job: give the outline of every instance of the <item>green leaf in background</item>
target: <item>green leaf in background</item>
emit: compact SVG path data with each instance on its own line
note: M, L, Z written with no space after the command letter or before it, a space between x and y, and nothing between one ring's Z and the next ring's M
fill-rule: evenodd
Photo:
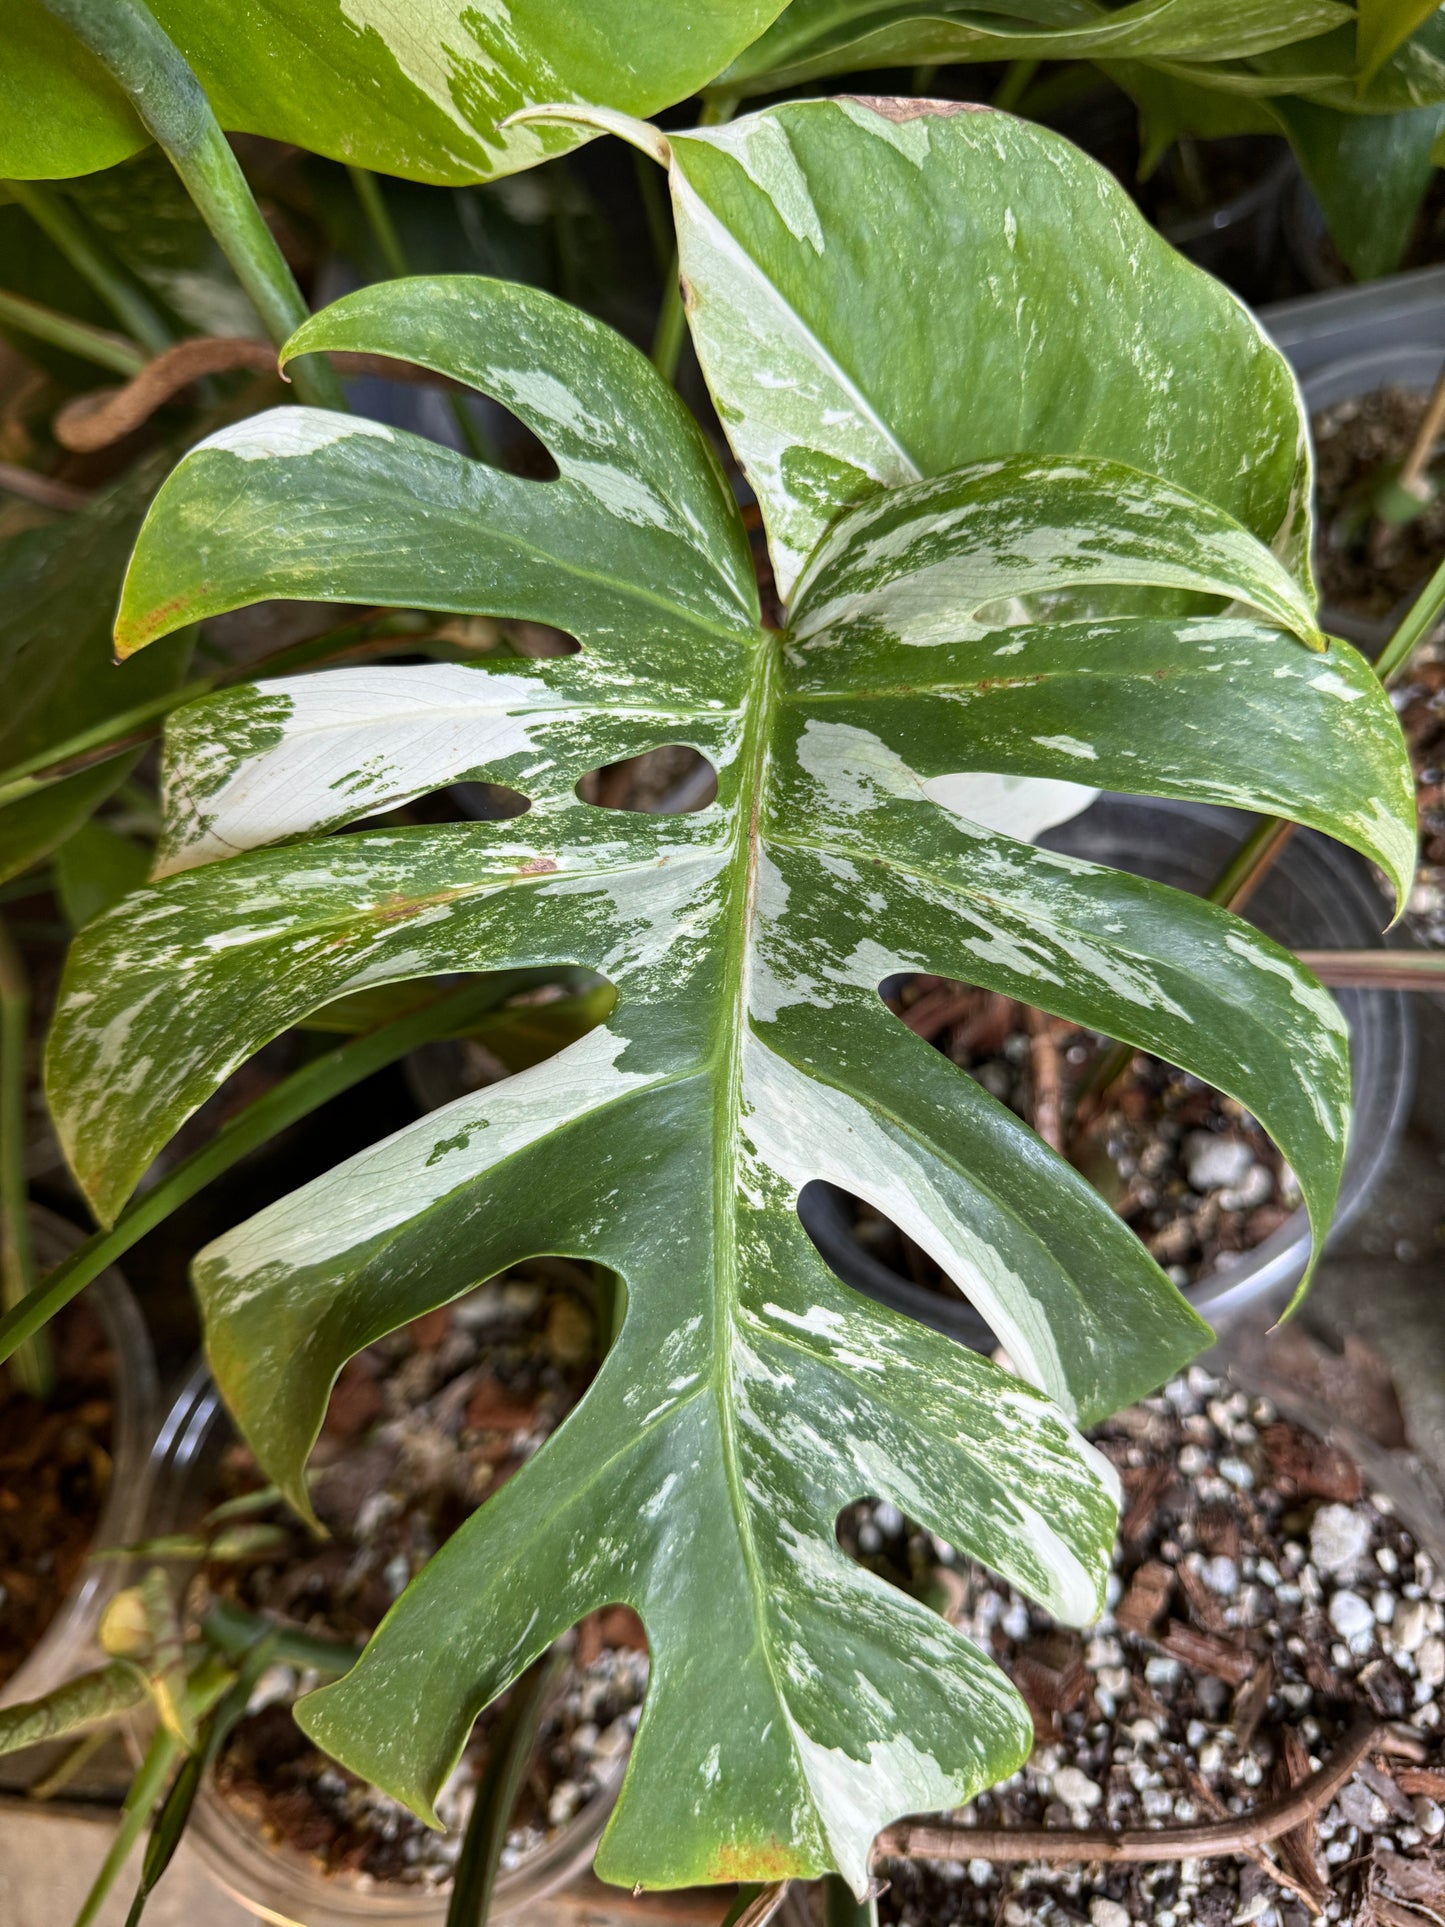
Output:
M954 119L889 104L777 109L740 136L709 190L777 195L766 278L716 214L699 315L721 415L743 456L773 452L775 558L797 582L783 635L760 628L740 519L699 433L645 360L594 321L535 291L479 280L400 281L347 298L306 325L292 349L357 349L415 360L505 402L550 448L558 479L527 482L377 425L289 408L221 433L185 460L160 495L130 568L120 629L133 648L202 611L283 594L519 616L571 630L579 655L527 663L344 669L216 696L173 718L168 746L166 878L87 927L75 944L49 1049L48 1092L76 1171L107 1216L182 1120L261 1042L345 994L414 976L565 961L603 974L618 992L609 1018L545 1063L435 1113L267 1210L202 1253L196 1273L214 1372L268 1474L305 1508L304 1466L337 1371L361 1346L528 1254L562 1252L609 1265L627 1286L623 1328L579 1407L407 1590L351 1677L304 1703L306 1729L354 1768L427 1815L478 1711L582 1613L623 1599L647 1625L652 1679L623 1794L597 1859L604 1878L652 1886L840 1871L862 1891L873 1833L894 1814L953 1805L1014 1767L1032 1742L1024 1706L988 1661L926 1608L848 1562L833 1533L841 1505L877 1493L1073 1621L1095 1611L1115 1521L1111 1474L1074 1431L1188 1358L1204 1329L1103 1200L1007 1110L889 1015L879 982L921 968L995 988L1158 1052L1239 1098L1284 1147L1322 1228L1338 1182L1350 1093L1344 1026L1327 993L1251 926L1198 898L1034 849L972 815L975 777L1058 777L1303 813L1406 878L1413 855L1409 773L1397 721L1366 664L1338 643L1319 654L1305 579L1307 470L1293 384L1228 296L1174 259L1097 167L1044 133L983 114ZM955 1276L1004 1339L1018 1378L841 1286L801 1230L795 1200L818 1177L870 1199ZM576 791L588 770L663 743L689 743L718 769L718 801L686 817L649 817L589 807ZM531 810L508 822L321 834L466 773L522 789ZM1086 209L1127 243L1137 318L1107 272L992 296L989 218L1021 262L1085 256ZM851 334L806 342L768 286L801 290L822 262ZM743 355L801 387L810 407L763 420ZM921 436L940 473L888 470L896 423ZM1129 355L1066 368L1054 343L1128 339ZM849 190L825 202L809 190L817 134ZM932 246L898 261L916 182ZM895 367L861 352L886 302ZM752 347L716 318L755 313Z
M1357 0L1357 61L1362 84L1367 84L1390 57L1428 20L1439 11L1439 0Z
M0 768L19 763L175 686L184 674L189 648L179 637L151 659L118 667L112 658L111 625L127 560L150 498L172 458L156 455L86 508L43 527L28 530L0 546L0 663L8 699L0 730ZM123 754L0 807L0 881L15 875L64 842L127 777L139 752Z
M1336 248L1354 275L1364 281L1396 270L1403 258L1434 167L1433 148L1445 127L1445 104L1403 110L1392 115L1350 115L1303 99L1279 98L1269 105L1291 140L1302 169L1317 198Z
M1145 170L1181 134L1211 139L1247 131L1282 131L1291 140L1345 263L1362 280L1398 267L1427 182L1432 150L1445 116L1445 16L1430 0L1363 0L1357 17L1331 0L1259 0L1256 5L1173 3L1058 9L1017 0L982 18L935 3L889 6L874 0L794 0L779 19L718 81L719 91L760 92L858 69L1008 59L1093 59L1138 101L1145 124Z
M120 165L65 184L61 190L137 279L189 328L203 334L262 335L264 328L212 235L164 154L153 148Z
M150 852L130 838L97 821L88 821L57 849L54 866L58 896L67 920L76 931L148 879L151 865Z
M913 0L911 5L884 0L793 0L775 24L719 78L719 89L748 93L792 86L823 76L902 65L1091 58L1165 58L1212 63L1239 59L1339 29L1351 21L1351 12L1338 0L1139 0L1114 8L1085 1L1062 8L1050 0L1012 0L984 9L953 8L944 0Z
M452 0L255 0L244 6L216 6L213 0L152 0L152 11L196 71L224 127L294 142L327 156L414 179L454 183L484 179L525 167L576 143L577 135L499 127L513 109L544 99L597 100L634 113L651 113L696 91L773 21L782 0L657 0L642 8L626 0L514 0L507 8L480 8ZM109 166L147 145L147 136L112 80L36 0L8 0L0 30L0 177L69 177Z

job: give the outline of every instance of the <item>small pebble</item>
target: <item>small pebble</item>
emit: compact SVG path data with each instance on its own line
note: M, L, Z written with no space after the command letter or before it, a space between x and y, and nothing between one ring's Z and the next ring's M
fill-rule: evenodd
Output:
M1398 1653L1416 1654L1426 1638L1428 1629L1426 1602L1420 1599L1406 1599L1397 1603L1391 1627L1391 1643Z
M1342 1791L1338 1803L1344 1819L1362 1832L1377 1833L1389 1823L1389 1812L1385 1804L1377 1795L1357 1781L1353 1781Z
M1418 1828L1427 1838L1435 1839L1445 1830L1445 1811L1440 1804L1427 1796L1421 1795L1415 1797L1412 1803Z
M1099 1804L1103 1797L1101 1787L1075 1766L1066 1766L1059 1769L1052 1777L1052 1786L1055 1797L1071 1808L1090 1809Z
M1373 1634L1375 1619L1370 1604L1354 1592L1343 1590L1335 1593L1329 1604L1329 1622L1341 1638L1349 1642ZM1445 1647L1441 1656L1445 1659Z
M1371 1534L1369 1521L1364 1514L1342 1504L1330 1504L1320 1508L1311 1524L1310 1533L1311 1558L1319 1573L1330 1574L1345 1571L1359 1560L1367 1550Z
M1256 1161L1248 1142L1203 1131L1190 1131L1184 1140L1183 1157L1187 1177L1192 1190L1202 1192L1240 1185Z
M1090 1901L1089 1916L1091 1927L1131 1927L1131 1918L1126 1908L1117 1902L1098 1895Z
M1206 1561L1201 1570L1201 1577L1206 1587L1218 1596L1225 1598L1231 1598L1237 1590L1239 1579L1238 1567L1234 1559L1220 1555Z
M1445 1640L1438 1635L1433 1635L1422 1643L1416 1655L1417 1673L1422 1684L1432 1689L1438 1688L1445 1683Z

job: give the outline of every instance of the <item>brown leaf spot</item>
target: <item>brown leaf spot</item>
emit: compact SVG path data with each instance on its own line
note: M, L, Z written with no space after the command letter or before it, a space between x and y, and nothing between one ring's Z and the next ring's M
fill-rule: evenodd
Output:
M519 874L524 875L534 875L555 872L559 866L554 860L544 857L538 857L529 860L520 867Z
M992 112L985 103L939 99L862 95L842 96L894 123L903 123L921 117L949 117L968 112Z

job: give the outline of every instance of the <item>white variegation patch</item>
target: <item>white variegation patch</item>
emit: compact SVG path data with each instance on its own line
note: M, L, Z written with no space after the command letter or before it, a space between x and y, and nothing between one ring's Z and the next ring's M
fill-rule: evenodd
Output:
M283 460L310 455L330 445L357 437L392 443L395 439L391 428L364 417L308 407L282 407L229 424L198 443L195 451L225 452L245 461Z

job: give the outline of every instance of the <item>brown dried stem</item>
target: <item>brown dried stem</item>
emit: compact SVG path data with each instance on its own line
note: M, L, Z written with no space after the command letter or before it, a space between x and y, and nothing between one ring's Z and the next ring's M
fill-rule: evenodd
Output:
M98 389L71 401L56 415L53 426L57 440L71 451L90 452L109 446L142 425L154 412L201 377L230 372L277 373L277 351L271 343L254 337L197 337L183 341L153 358L139 374L122 386ZM339 372L350 375L381 375L401 381L453 388L458 386L436 372L383 356L341 352L332 358Z
M1051 1018L1041 1010L1028 1006L1025 1015L1029 1034L1034 1097L1034 1127L1041 1138L1054 1150L1062 1155L1064 1148L1063 1113L1059 1050Z
M1243 1855L1299 1827L1338 1796L1378 1737L1377 1723L1368 1712L1356 1716L1330 1759L1291 1792L1262 1803L1246 1814L1206 1824L1136 1830L1029 1828L990 1828L934 1822L902 1822L882 1831L875 1842L875 1858L907 1857L961 1862L976 1859L994 1862L1145 1862Z

